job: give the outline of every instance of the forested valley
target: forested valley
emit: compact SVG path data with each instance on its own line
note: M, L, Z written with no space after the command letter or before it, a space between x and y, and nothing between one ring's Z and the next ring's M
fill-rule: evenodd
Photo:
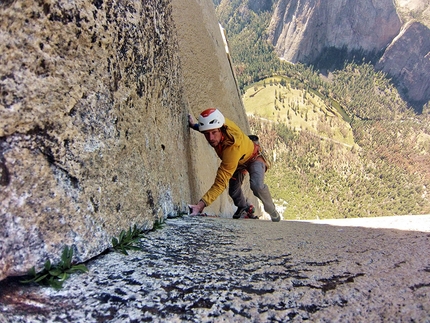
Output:
M220 3L214 0L219 21L226 30L235 72L248 116L252 132L259 136L261 142L272 160L272 167L267 173L266 177L274 198L285 219L339 218L419 214L430 214L430 110L427 102L422 114L417 114L402 98L390 79L382 73L375 71L371 62L362 57L344 61L340 69L321 72L313 67L281 61L267 41L266 29L269 23L270 15L269 11L254 12L239 0Z

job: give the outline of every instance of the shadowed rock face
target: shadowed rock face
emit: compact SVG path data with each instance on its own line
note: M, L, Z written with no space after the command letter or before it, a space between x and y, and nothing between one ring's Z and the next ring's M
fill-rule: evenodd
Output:
M301 62L310 63L317 58L324 48L342 48L346 46L349 50L362 50L366 52L378 52L387 46L400 30L401 22L396 12L393 2L389 0L378 1L372 0L357 1L353 0L343 1L321 1L313 0L304 2L297 0L292 1L280 0L277 5L269 29L269 39L274 46L279 57L291 62Z
M169 0L122 1L17 1L2 1L0 5L1 25L0 108L0 277L23 274L34 265L38 271L47 259L57 262L65 244L73 247L76 261L84 261L100 253L111 245L111 238L135 224L149 229L155 221L186 210L186 204L198 199L213 178L200 179L201 190L190 189L190 173L201 164L214 163L215 158L202 140L190 150L190 135L186 122L189 105L194 105L193 93L184 93L184 73L180 63L176 29L172 16L173 7ZM216 86L232 77L225 51L221 57L215 52L205 58L224 67L193 79L198 85L209 79ZM242 120L247 126L237 95L218 91L211 104L220 105L218 98L233 102L228 111L229 118ZM224 49L218 23L215 28L211 29L204 25L199 26L206 32L199 35L202 41L206 38ZM201 20L216 19L209 10ZM187 48L199 57L201 49ZM192 165L187 161L190 155L196 156ZM219 208L228 200L223 198Z

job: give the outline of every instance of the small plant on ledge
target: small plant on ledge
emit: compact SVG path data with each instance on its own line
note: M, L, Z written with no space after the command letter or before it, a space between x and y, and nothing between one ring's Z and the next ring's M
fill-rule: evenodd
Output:
M126 255L128 255L127 249L128 250L140 250L140 248L136 245L144 235L144 232L139 228L135 224L132 230L131 226L128 231L126 231L122 230L118 238L114 237L113 236L112 241L113 249L114 249L121 252Z
M19 282L23 283L32 283L32 282L47 286L50 286L56 289L62 288L63 283L72 273L79 272L86 272L88 271L87 267L83 264L72 265L73 249L65 246L63 250L60 263L57 265L52 265L49 259L44 263L44 268L40 273L36 273L34 265L29 271L28 275L33 277Z
M158 230L163 228L165 223L162 219L158 219L160 220L157 220L154 222L152 231Z

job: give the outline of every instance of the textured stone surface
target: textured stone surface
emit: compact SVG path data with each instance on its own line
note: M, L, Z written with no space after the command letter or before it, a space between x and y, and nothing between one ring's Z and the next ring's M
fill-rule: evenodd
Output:
M429 322L430 304L429 296L430 290L430 217L410 217L420 225L420 231L357 227L338 226L285 221L274 223L267 221L188 217L168 220L165 228L148 234L141 242L142 251L132 252L127 256L113 251L87 263L89 273L71 276L61 291L34 286L19 285L11 279L0 284L0 321L13 322L288 322ZM360 219L352 225L367 225L375 219ZM392 219L385 218L389 225ZM377 226L384 227L380 221Z
M196 119L203 110L212 107L217 107L226 116L238 124L245 132L249 134L249 127L241 97L234 79L232 68L227 59L227 55L212 1L202 0L173 0L173 19L177 28L179 52L184 78L184 93L187 99L188 110ZM190 183L193 195L193 204L198 201L213 183L220 160L201 134L193 132L191 136L190 147L191 151L190 162ZM234 211L232 202L226 191L205 211L216 214L232 214ZM250 201L256 205L257 202L248 188L246 192ZM250 186L244 184L244 189Z
M345 46L350 50L356 49L371 52L378 52L385 48L400 31L401 23L392 0L363 0L359 1L353 0L324 0L298 1L281 0L277 3L269 29L269 39L275 47L279 57L291 62L312 62L321 52L325 48L333 47L341 49Z
M185 75L181 66L176 27L172 19L172 5L169 0L121 1L104 0L88 1L36 1L18 0L0 2L0 51L1 55L0 74L0 223L0 280L7 276L23 274L34 265L39 270L47 258L57 263L64 245L73 246L76 261L84 261L100 253L111 245L111 238L135 224L149 229L155 221L187 209L185 205L198 197L190 179L197 181L194 170L200 165L214 165L216 159L202 143L196 149L185 120L191 104L194 112L198 109L193 100L193 92L184 92ZM218 26L213 27L212 11L197 19L210 19L210 24L194 25L202 43L190 41L194 47L188 48L200 61L204 50L200 46L213 42L223 47ZM192 82L217 88L232 76L223 67L194 78ZM223 96L225 102L233 102L228 114L246 123L235 93L233 99L228 92L213 91L214 103ZM216 57L219 52L205 51L204 58L221 66L230 66L226 56ZM198 176L204 175L204 166ZM189 161L191 155L198 156Z
M179 63L169 1L114 1L61 1L51 2L16 1L1 5L1 63L0 149L2 168L1 207L1 247L0 276L22 273L35 264L38 268L47 256L59 256L64 245L74 245L77 259L82 261L99 253L109 246L111 237L132 225L151 226L153 221L183 208L188 198L186 147L183 140L171 140L175 138L186 138L188 131L183 122L185 115L182 101Z
M395 2L397 7L400 14L405 16L410 19L418 19L418 21L430 28L430 0L396 0Z
M380 69L394 79L400 86L400 90L409 102L413 102L420 106L426 103L430 100L430 29L419 22L410 22L403 27L400 33L389 46L376 66L377 69Z

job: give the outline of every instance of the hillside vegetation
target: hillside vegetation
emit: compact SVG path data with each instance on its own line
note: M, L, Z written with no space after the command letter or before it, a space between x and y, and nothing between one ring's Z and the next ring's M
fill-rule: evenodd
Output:
M234 0L216 4L220 21L227 30L231 52L252 131L260 136L260 140L273 159L273 166L266 176L276 203L286 219L339 218L430 213L430 116L427 104L422 115L416 115L402 99L390 80L382 72L376 72L371 64L364 62L346 62L343 68L323 75L311 66L295 65L280 61L266 42L265 29L268 23L269 12L262 11L257 13L248 9L246 1Z
M273 158L273 166L266 176L277 204L284 207L284 219L335 218L393 215L400 214L424 214L430 212L428 190L430 183L430 119L428 115L414 116L404 105L389 82L381 82L381 74L367 75L367 79L373 80L374 91L368 90L367 95L357 95L357 100L364 98L378 108L367 114L364 105L359 105L353 96L341 95L342 90L346 93L360 93L365 86L359 82L342 83L345 87L339 87L338 83L343 81L344 74L340 73L318 91L299 81L288 82L289 78L279 76L268 78L256 83L245 91L243 98L252 131L259 135L264 146ZM369 66L348 66L346 70L354 68L357 75L369 73ZM384 102L390 98L394 103L384 110ZM358 110L363 118L354 115ZM327 97L321 93L332 93ZM337 96L342 100L336 101Z

